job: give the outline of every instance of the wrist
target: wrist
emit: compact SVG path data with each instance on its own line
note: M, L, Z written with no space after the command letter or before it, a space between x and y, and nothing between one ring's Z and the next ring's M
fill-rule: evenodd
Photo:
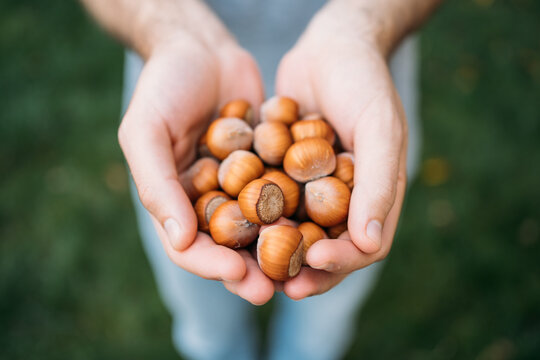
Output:
M371 48L386 58L401 39L403 35L399 33L396 23L392 18L392 11L387 11L376 1L367 0L365 1L335 0L328 3L314 18L310 26L317 29L320 33L318 35L332 43L339 42L344 43L348 46L354 46L358 44Z
M195 0L185 0L183 1L169 2L165 10L163 4L158 7L152 2L146 2L141 8L134 24L130 44L144 59L148 58L158 49L181 43L194 41L216 53L221 48L237 43L221 22L203 2Z

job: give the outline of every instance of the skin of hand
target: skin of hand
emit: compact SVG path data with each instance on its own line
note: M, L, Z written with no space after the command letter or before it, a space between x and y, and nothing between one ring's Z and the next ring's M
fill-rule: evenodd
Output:
M283 288L286 295L296 300L328 291L339 283L348 274L385 258L390 250L398 222L406 187L407 124L403 108L389 72L385 52L369 32L347 31L339 22L340 16L326 16L323 10L311 23L304 34L292 50L286 54L279 67L276 83L277 93L296 99L302 107L302 112L321 112L335 129L339 136L345 149L355 154L355 182L349 210L348 231L335 240L320 240L311 247L307 255L307 262L313 268L303 267L298 276L284 283Z
M156 229L165 250L172 261L180 267L203 278L222 280L228 290L255 304L265 304L274 294L274 283L262 273L253 257L245 250L237 251L215 244L207 234L197 231L197 220L192 206L178 179L178 174L186 170L194 160L197 141L206 128L216 109L230 100L242 97L258 108L263 99L263 89L259 72L253 58L233 41L216 48L210 48L195 38L187 35L175 38L152 49L141 74L129 107L122 121L118 135L120 144L127 160L142 203L151 215Z
M195 159L195 145L216 110L228 100L246 98L257 110L264 97L260 75L252 57L237 45L220 22L204 3L196 0L163 0L152 2L141 0L81 0L103 27L137 51L146 61L135 91L118 133L119 141L128 163L142 203L150 213L166 253L176 265L203 278L221 280L227 289L254 304L265 304L278 289L294 299L327 292L349 273L384 258L389 251L397 223L405 189L406 125L402 108L388 72L385 57L391 43L426 16L439 0L360 0L333 0L309 27L301 40L281 62L277 82L278 93L294 97L306 110L322 112L335 127L346 149L356 153L355 186L351 203L349 227L353 239L346 232L337 240L321 240L310 249L307 262L317 269L304 268L299 276L285 283L273 282L261 272L254 257L246 250L235 251L215 244L209 236L197 230L197 223L193 208L177 178ZM370 7L393 11L395 16L379 16L380 23L392 25L373 37L359 36L358 32L343 28L348 19L357 25L357 14L370 15Z

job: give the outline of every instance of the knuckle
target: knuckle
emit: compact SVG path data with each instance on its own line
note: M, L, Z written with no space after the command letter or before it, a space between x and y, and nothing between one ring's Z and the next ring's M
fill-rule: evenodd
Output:
M382 207L385 211L389 211L393 205L395 200L396 192L396 186L391 182L381 182L377 188L377 189L373 194L373 201L377 206Z
M154 189L147 185L144 185L138 188L138 192L140 200L143 205L150 213L154 214L154 211L156 207L157 199L157 195Z

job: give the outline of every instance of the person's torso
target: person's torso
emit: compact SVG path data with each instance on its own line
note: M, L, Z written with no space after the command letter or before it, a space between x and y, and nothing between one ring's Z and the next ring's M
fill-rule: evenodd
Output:
M257 0L205 0L221 19L243 47L252 53L259 65L265 84L267 96L273 94L275 73L280 60L283 56L295 43L315 13L325 4L326 0L273 0L269 1Z

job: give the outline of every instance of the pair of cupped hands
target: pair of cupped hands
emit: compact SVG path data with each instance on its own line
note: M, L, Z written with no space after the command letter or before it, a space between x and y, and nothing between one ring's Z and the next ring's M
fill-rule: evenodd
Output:
M156 45L148 56L131 102L119 129L119 141L127 160L142 203L149 212L168 258L178 266L203 278L222 281L227 290L258 306L270 300L276 291L282 291L291 298L297 300L329 291L350 273L385 258L390 250L401 210L406 184L407 125L403 109L390 75L385 54L374 40L351 34L334 35L323 25L311 24L297 43L283 58L277 71L276 94L292 97L300 104L301 113L319 112L328 120L336 131L345 149L354 153L355 164L354 185L349 211L348 230L337 239L326 239L316 242L307 253L308 267L303 267L297 277L283 283L271 280L259 269L256 259L246 250L233 250L216 244L207 234L197 231L197 220L192 205L178 179L178 174L186 170L195 160L198 140L219 108L228 101L241 98L249 101L257 112L264 99L262 80L254 59L230 37L211 47L200 37L187 32Z

